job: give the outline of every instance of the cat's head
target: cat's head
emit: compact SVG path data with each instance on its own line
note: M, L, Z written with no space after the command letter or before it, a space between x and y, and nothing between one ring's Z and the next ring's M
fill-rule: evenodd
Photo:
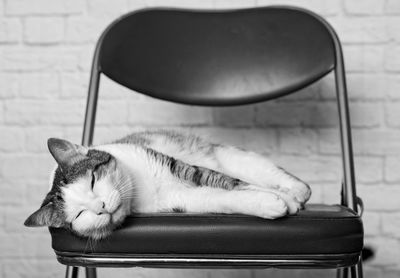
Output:
M47 141L50 152L56 161L58 165L51 179L52 186L39 209L27 218L24 224L28 226L38 226L63 227L71 230L79 235L99 239L108 236L115 227L119 226L129 212L129 205L123 197L124 192L120 190L122 183L127 183L115 158L109 153L76 145L65 140L52 138Z

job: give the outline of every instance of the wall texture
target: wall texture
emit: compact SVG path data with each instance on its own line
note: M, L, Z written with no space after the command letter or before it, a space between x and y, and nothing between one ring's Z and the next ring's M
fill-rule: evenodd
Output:
M366 211L364 216L366 243L376 249L376 257L365 266L367 277L400 277L400 29L400 0L315 0L249 1L207 0L203 1L159 0L0 0L0 228L0 277L60 277L64 268L56 262L46 229L29 229L22 226L23 221L40 203L48 187L47 176L54 163L46 150L46 138L51 137L63 137L79 143L80 138L91 57L96 39L108 23L120 14L146 6L167 6L209 8L232 8L261 6L271 4L291 4L306 7L324 16L336 29L344 45L349 90L359 194L365 201ZM221 109L190 107L155 100L132 93L103 78L96 141L101 142L125 134L134 129L149 126L192 128L198 132L211 135L214 139L235 144L268 154L285 167L309 182L313 189L312 202L338 203L339 198L340 168L336 110L331 77L331 76L296 95L266 104ZM239 277L243 278L270 277L312 277L326 273L321 271L277 271L165 270L161 275L159 270L133 269L113 271L113 278L129 274L144 278L159 277ZM111 275L111 270L99 270L100 277Z

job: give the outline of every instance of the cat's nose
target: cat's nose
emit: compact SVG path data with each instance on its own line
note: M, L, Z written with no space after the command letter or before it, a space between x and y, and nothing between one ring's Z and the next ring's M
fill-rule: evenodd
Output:
M98 199L91 201L89 205L90 210L91 210L95 213L99 215L107 212L105 208L105 203L102 201Z
M117 190L114 190L108 197L106 201L107 205L106 206L106 210L110 213L112 214L113 213L118 209L121 204L121 199L119 194Z

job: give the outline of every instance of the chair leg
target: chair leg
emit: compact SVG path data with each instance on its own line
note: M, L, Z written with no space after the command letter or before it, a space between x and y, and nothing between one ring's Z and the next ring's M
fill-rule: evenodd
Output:
M78 276L79 268L77 267L67 266L66 269L66 276L64 277L69 278L78 278Z
M86 278L95 278L97 277L96 268L90 268L86 267L85 269L86 273Z
M336 277L339 278L348 278L348 273L349 268L339 268L338 270L337 268L337 273Z
M356 265L351 267L351 277L354 278L363 278L363 274L362 263L361 258L360 260Z

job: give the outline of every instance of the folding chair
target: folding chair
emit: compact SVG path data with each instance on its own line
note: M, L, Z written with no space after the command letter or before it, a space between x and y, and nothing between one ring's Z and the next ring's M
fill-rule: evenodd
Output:
M92 248L86 248L87 241L62 228L50 228L53 248L60 263L67 265L67 277L77 277L78 267L85 267L87 277L96 277L96 267L224 268L336 268L338 277L362 277L361 253L363 245L363 227L358 211L359 200L356 195L349 113L342 51L338 37L330 25L319 16L307 10L283 6L271 6L260 8L226 11L203 11L159 8L139 10L123 16L112 23L101 36L95 49L88 95L82 143L89 146L92 142L100 77L101 72L123 86L152 97L178 103L207 106L232 106L266 101L292 93L319 80L330 72L334 73L338 105L343 169L342 200L340 205L308 205L298 214L275 220L267 220L249 216L239 215L146 214L129 217L121 228L117 230L106 240L97 242Z

